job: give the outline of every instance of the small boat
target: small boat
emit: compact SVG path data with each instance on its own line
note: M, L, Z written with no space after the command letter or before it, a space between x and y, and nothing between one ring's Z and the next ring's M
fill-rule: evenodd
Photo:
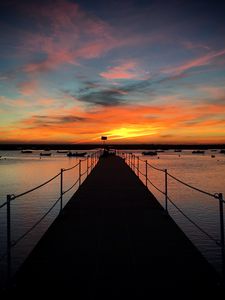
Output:
M32 153L34 151L30 150L21 150L21 153Z
M196 150L192 151L192 154L205 154L205 151L203 150Z
M215 155L211 155L211 158L215 158Z
M58 153L68 153L68 151L60 150L55 151Z
M147 155L152 156L157 155L157 151L144 151L143 150L142 155Z
M83 157L88 153L86 152L79 152L81 153L77 152L73 153L72 152L68 152L67 155L69 157Z
M175 149L174 152L182 152L182 150L180 149Z
M52 153L40 153L40 156L51 156Z

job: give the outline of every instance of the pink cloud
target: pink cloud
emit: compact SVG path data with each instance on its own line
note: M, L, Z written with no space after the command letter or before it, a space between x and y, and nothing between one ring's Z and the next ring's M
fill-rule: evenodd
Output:
M113 67L109 67L107 71L105 72L100 73L100 76L108 80L121 79L129 79L138 78L139 76L136 69L137 65L137 63L133 61L129 61L129 62L122 63L121 65Z
M169 67L162 70L162 72L167 74L169 73L178 74L188 70L192 68L194 68L207 65L211 63L215 58L225 55L225 49L222 50L217 52L212 52L205 55L196 59L194 59L183 64L179 66L175 67Z
M37 90L38 86L37 82L32 80L33 81L27 81L19 84L19 91L21 95L26 96L30 96L35 94Z
M216 100L217 99L221 99L225 100L225 89L224 87L212 86L202 86L197 89L201 92L202 92L207 95L207 97L209 96Z
M97 17L84 11L75 3L63 0L56 1L40 6L36 4L30 4L25 7L21 5L21 8L36 20L39 28L38 32L33 32L27 31L20 35L24 48L19 50L26 54L29 48L30 58L32 53L43 53L46 57L41 61L32 61L32 59L23 67L23 71L30 73L44 72L49 70L53 70L64 64L79 64L79 59L91 59L99 57L109 51L116 48L123 47L152 42L152 40L159 39L159 37L151 36L144 36L132 34L132 36L123 36L122 32L117 32L108 24ZM136 75L123 69L121 76L131 78ZM46 27L48 27L48 35L46 32Z

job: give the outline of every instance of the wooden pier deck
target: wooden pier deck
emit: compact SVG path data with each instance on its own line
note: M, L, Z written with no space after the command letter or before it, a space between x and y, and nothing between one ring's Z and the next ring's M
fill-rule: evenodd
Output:
M128 167L121 158L114 156L101 158L95 169L65 207L61 216L57 218L32 252L20 269L15 278L14 291L25 291L29 289L39 291L72 291L74 299L96 299L103 295L105 299L134 298L138 299L143 298L147 299L155 293L171 292L175 295L182 290L184 294L197 291L218 291L218 276L214 270L193 245L170 217L166 215L163 209L154 197L133 172Z

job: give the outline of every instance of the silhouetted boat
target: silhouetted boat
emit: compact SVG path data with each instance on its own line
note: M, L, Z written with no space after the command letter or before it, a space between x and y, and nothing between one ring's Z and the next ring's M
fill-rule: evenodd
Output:
M68 152L67 155L69 157L84 157L87 153L88 152L83 152L77 153L79 152L71 153L73 152Z
M205 154L205 151L203 150L196 150L192 151L192 154Z
M211 158L215 158L215 155L211 155Z
M32 153L34 151L30 150L21 150L21 153Z
M52 153L40 153L40 156L51 156Z
M144 151L143 150L142 155L147 155L152 156L157 155L157 151Z
M68 151L60 150L55 151L58 153L68 153Z

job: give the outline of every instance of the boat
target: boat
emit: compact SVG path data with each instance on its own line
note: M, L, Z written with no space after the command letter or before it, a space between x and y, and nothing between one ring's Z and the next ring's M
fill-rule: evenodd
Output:
M203 150L196 150L192 151L192 154L205 154L205 151Z
M86 152L79 152L71 153L73 152L68 152L67 155L69 157L83 157L88 153Z
M68 153L68 151L60 150L55 151L58 153Z
M52 153L40 153L40 156L51 156Z
M215 155L211 155L211 158L215 158Z
M21 153L32 153L34 151L30 150L21 150Z
M142 155L147 155L152 156L157 155L157 151L144 151L143 150Z
M180 149L175 149L174 152L182 152L182 150Z

